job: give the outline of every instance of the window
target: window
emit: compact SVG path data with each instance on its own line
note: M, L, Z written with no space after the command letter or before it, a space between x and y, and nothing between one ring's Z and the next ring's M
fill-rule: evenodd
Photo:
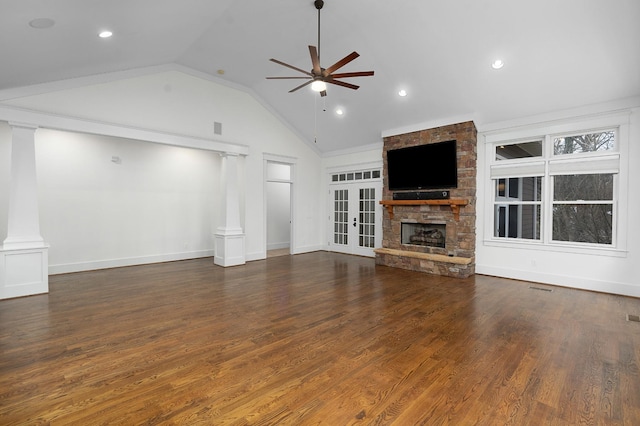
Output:
M540 240L541 206L542 177L535 177L504 178L495 180L495 219L494 236L499 237L531 239Z
M495 158L497 161L504 160L521 158L538 157L542 157L542 141L533 141L531 142L523 142L505 145L499 145L496 149L496 154Z
M493 143L490 167L493 192L493 238L499 240L527 240L543 244L574 245L602 247L615 245L618 176L620 172L620 155L616 140L618 131L614 129L604 129L600 131L580 132L545 136L532 140Z
M554 176L554 197L552 213L553 221L552 240L557 241L568 241L601 244L612 244L613 206L613 188L614 174L582 174Z
M375 169L373 170L362 171L343 173L337 173L331 175L331 183L341 182L348 181L355 181L377 179L381 178L381 173L379 169Z
M553 145L554 151L554 155L560 155L580 153L590 152L607 151L614 149L615 133L612 131L605 131L607 132L594 133L572 136L566 136L554 138Z

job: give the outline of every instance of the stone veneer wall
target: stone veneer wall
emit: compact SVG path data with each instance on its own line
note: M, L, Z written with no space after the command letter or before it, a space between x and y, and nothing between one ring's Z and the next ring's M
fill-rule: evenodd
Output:
M394 255L383 251L376 253L376 263L389 266L441 275L465 278L475 273L475 251L476 191L477 131L472 121L398 135L384 137L383 158L383 177L384 181L383 200L393 200L393 192L388 190L387 160L386 151L394 149L453 140L457 142L458 187L450 190L451 198L467 200L469 204L460 208L460 219L456 221L449 206L428 205L394 206L394 217L392 221L388 212L384 208L382 245L383 249L393 249ZM445 248L428 247L413 245L402 245L400 239L400 229L402 221L409 222L431 222L446 223L446 241ZM442 255L457 259L462 258L466 262L447 262ZM423 253L436 256L411 256L412 252ZM405 252L406 256L399 254L395 250Z

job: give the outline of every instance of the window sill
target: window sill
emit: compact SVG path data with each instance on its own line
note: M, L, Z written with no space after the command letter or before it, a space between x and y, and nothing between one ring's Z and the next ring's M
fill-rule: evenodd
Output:
M534 250L552 252L568 253L590 255L616 257L622 258L627 257L629 251L611 247L599 247L552 243L545 243L533 241L524 241L487 239L482 242L484 246L514 249Z

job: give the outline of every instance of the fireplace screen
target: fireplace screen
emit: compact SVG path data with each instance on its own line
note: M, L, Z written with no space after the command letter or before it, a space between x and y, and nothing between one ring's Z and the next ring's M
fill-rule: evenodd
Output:
M415 245L445 248L446 236L446 224L422 223L401 223L401 243Z

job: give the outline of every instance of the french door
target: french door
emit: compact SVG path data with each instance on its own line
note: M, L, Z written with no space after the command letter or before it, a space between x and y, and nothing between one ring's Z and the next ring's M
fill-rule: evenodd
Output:
M363 182L330 186L329 246L330 250L343 253L374 257L374 248L381 247L382 227L382 207L379 203L381 197L382 187L381 182Z

